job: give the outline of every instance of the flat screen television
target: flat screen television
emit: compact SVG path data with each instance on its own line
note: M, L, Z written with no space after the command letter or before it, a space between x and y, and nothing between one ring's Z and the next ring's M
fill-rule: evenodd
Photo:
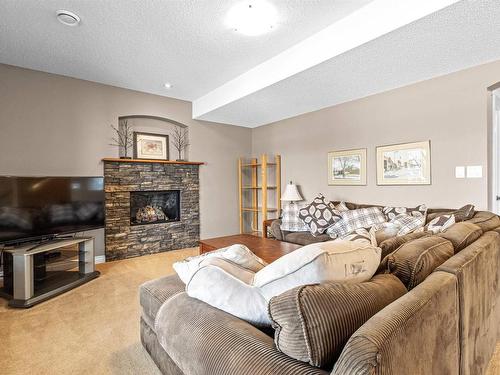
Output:
M11 244L54 237L58 235L85 231L104 227L104 198L103 177L22 177L0 176L0 243Z

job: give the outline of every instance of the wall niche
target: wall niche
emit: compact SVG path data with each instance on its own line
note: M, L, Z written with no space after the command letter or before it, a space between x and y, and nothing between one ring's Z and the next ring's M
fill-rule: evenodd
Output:
M128 115L118 117L118 125L121 129L126 121L134 132L141 132L165 135L169 135L169 160L189 160L189 145L184 149L182 150L180 158L175 143L175 131L185 132L187 140L189 140L189 130L188 126L177 121L166 118L156 116L144 115ZM127 156L133 156L133 148L132 146L127 149ZM125 152L121 147L118 152L120 157L125 156Z

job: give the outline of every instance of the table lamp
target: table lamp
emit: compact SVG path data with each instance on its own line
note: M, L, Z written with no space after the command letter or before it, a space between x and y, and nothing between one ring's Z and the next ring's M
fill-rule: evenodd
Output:
M290 182L286 187L285 191L282 196L280 201L284 201L289 202L289 206L294 206L294 202L303 200L303 198L300 194L298 190L297 186L290 181Z

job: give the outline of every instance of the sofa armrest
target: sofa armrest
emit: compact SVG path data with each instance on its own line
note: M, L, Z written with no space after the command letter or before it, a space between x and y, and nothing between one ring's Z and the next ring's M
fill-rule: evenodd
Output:
M271 232L276 239L282 241L284 240L284 234L280 227L281 225L281 219L275 219L277 220L273 220L270 226L271 230Z
M291 374L326 375L327 372L295 360L278 351L274 345L273 338L246 322L196 299L190 297L185 293L180 293L165 303L158 314L155 324L155 329L160 344L175 363L185 375L202 374L231 374L252 375Z
M415 288L386 307L371 318L352 335L343 350L332 371L332 375L416 374L459 374L459 314L457 280L453 275L443 272L435 272Z

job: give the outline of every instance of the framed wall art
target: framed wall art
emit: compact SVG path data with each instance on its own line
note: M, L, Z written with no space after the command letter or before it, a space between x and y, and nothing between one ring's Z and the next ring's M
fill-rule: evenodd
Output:
M134 158L139 159L169 160L169 135L138 132L134 132Z
M377 173L377 185L427 185L431 184L431 168L430 141L419 142L391 145L376 147Z
M366 169L367 149L363 148L364 149L357 149L337 151L328 152L328 185L366 185Z

